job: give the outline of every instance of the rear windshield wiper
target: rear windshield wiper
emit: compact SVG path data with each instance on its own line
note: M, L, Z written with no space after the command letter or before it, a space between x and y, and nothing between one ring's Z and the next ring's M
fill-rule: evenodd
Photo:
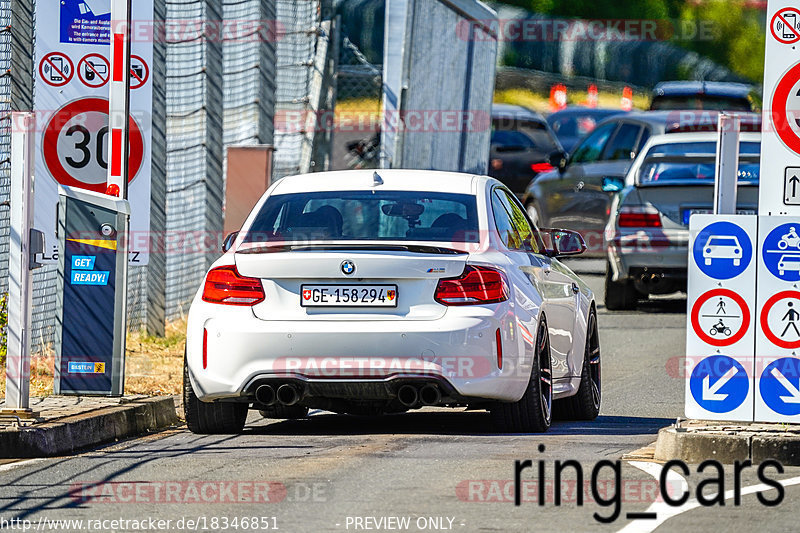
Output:
M338 251L343 250L362 251L407 251L413 253L451 255L467 254L468 252L444 247L424 245L393 245L372 244L368 245L360 244L277 244L275 245L265 245L236 251L236 253L247 254L253 254L296 251Z

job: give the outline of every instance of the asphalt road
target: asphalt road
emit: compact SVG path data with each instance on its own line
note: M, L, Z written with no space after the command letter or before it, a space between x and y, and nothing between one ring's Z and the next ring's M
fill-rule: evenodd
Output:
M317 413L301 421L267 421L252 413L245 434L236 437L196 436L181 428L104 447L72 457L30 461L0 466L0 529L10 529L12 519L30 521L31 530L80 531L262 531L272 529L287 531L632 531L796 531L800 497L800 468L787 469L781 476L768 469L766 478L788 479L784 500L776 507L765 507L754 493L773 500L779 493L768 486L747 489L760 483L754 468L744 469L739 486L745 487L739 507L734 504L732 491L724 505L706 507L694 504L698 482L716 475L724 480L723 492L735 489L733 467L727 465L721 474L710 467L700 474L693 465L686 477L692 498L682 509L655 502L660 465L624 460L623 456L654 442L656 432L682 413L683 380L679 373L684 344L685 299L677 297L643 304L637 312L611 313L599 306L603 367L603 403L600 418L592 423L556 422L546 435L493 435L486 413L433 409L379 418L356 417ZM583 471L584 505L577 505L576 468L565 469L561 505L556 505L553 487L554 461L576 460ZM589 261L575 264L602 300L601 262ZM534 467L522 471L521 506L513 505L515 461L531 459ZM536 480L540 463L544 467L545 505L539 505ZM638 519L627 514L649 510L657 517ZM616 509L620 517L607 525L594 518L614 516ZM703 494L717 494L719 485L706 485ZM619 465L620 484L614 484L615 465ZM56 520L78 520L82 523L52 523ZM679 478L671 484L679 495Z

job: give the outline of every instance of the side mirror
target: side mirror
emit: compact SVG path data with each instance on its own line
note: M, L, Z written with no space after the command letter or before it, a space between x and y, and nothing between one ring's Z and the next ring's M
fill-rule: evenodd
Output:
M225 253L230 250L233 246L239 233L238 231L230 233L226 236L223 242L222 247L222 252Z
M548 156L548 162L552 167L557 168L560 173L563 173L566 169L568 165L569 161L569 156L566 152L560 151L555 151Z
M581 254L588 249L583 238L579 233L571 230L553 229L541 230L548 234L551 246L547 251L547 255L553 257L572 256Z
M604 192L615 193L621 191L624 187L624 181L622 178L614 176L607 176L603 177L602 186L602 191Z

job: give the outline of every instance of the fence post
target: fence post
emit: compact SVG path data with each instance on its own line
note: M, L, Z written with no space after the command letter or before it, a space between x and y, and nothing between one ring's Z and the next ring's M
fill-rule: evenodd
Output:
M166 309L166 249L165 242L166 220L166 39L165 30L166 2L154 1L153 60L153 80L151 182L150 229L150 257L146 275L146 329L149 335L161 336L165 335Z
M32 279L30 237L33 224L33 169L35 122L33 112L13 112L12 117L10 230L9 257L9 282L6 375L6 400L3 414L13 414L20 417L36 417L29 407L31 336Z

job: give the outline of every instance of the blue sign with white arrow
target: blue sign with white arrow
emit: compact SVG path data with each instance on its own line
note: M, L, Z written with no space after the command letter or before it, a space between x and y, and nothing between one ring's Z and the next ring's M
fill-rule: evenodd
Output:
M775 412L782 415L800 415L800 359L787 357L776 360L766 367L760 378L759 385L760 395L767 406Z
M725 280L735 278L744 272L750 264L753 253L753 246L750 238L746 231L734 223L722 221L710 224L700 231L694 241L693 248L693 257L699 269L709 277L719 280Z
M780 280L792 282L800 281L800 232L800 220L796 223L789 223L778 226L769 233L763 242L762 253L764 264L771 273Z
M730 412L742 405L748 395L750 384L750 380L743 366L733 358L723 355L714 355L701 360L693 370L690 377L690 390L693 397L699 406L710 412L717 413L725 413Z

